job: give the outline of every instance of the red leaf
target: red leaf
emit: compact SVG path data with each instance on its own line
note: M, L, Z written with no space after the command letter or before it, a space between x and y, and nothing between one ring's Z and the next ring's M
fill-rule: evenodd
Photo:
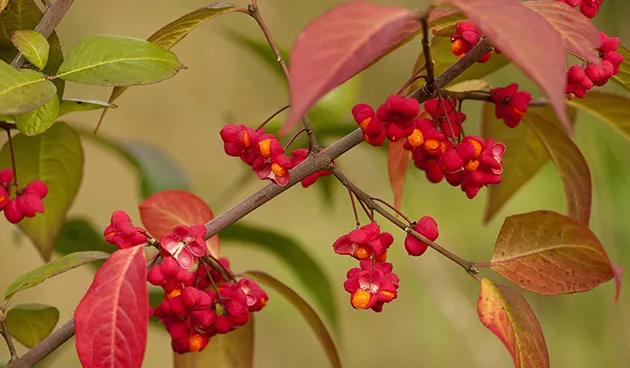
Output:
M397 210L400 210L401 206L405 179L409 163L411 156L411 152L403 148L405 140L404 139L397 142L390 142L388 145L388 170L390 183L394 194L394 205Z
M478 314L481 322L501 340L511 355L516 368L545 368L550 366L548 351L542 330L534 312L524 297L515 290L499 285L488 279L483 278L481 284L481 290L478 302Z
M75 311L76 349L83 368L113 368L123 367L128 368L141 367L146 347L149 311L146 271L147 264L144 250L142 245L115 251L97 272L92 284Z
M418 14L402 8L376 5L361 1L350 1L335 8L311 22L296 39L291 52L289 78L291 106L288 119L279 134L287 133L298 121L321 97L415 36L421 29L421 24L416 20Z
M613 266L602 244L593 232L584 224L571 218L552 211L536 211L528 213L511 216L506 219L497 238L491 261L487 266L522 288L543 295L555 295L588 291L614 277Z
M529 1L525 3L526 6L542 15L560 33L565 49L569 52L581 58L593 63L599 64L600 60L599 55L594 51L599 47L601 42L598 30L593 23L575 8L563 2L544 0L546 1Z
M140 213L143 224L151 235L158 239L172 232L173 228L178 225L186 225L205 224L214 218L212 210L202 199L191 193L183 190L167 190L155 194L144 200L139 206ZM209 249L212 255L216 257L219 253L219 237L215 234L208 242Z
M449 0L447 1L461 9L501 52L511 60L544 91L560 120L569 132L573 132L565 109L566 59L561 35L543 16L527 7L523 3L512 0Z
M567 207L567 214L572 217L588 225L591 211L592 193L592 186L590 170L584 157L575 143L556 125L534 113L527 114L525 122L529 125L545 147L560 175L563 184Z

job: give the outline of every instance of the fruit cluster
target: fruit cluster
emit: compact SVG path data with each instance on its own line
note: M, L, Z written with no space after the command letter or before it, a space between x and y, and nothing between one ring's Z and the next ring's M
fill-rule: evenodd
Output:
M603 4L604 0L555 0L557 1L565 3L571 6L571 7L575 7L579 6L579 9L586 17L591 18L595 17L597 14L601 5Z
M250 127L243 125L228 124L219 132L224 143L224 150L227 155L234 157L240 157L243 162L251 166L257 177L262 180L269 180L281 186L287 185L290 179L290 174L289 170L305 160L310 152L306 149L298 149L291 152L292 158L287 156L284 149L275 136L271 134L266 134L261 127L257 132ZM305 188L311 185L321 176L329 175L330 171L322 170L309 176L301 181L303 187Z
M480 39L483 35L472 22L468 21L456 23L456 28L455 32L451 37L451 49L452 53L461 59L464 55L471 51L473 47L477 45ZM492 52L488 52L477 60L480 64L489 61Z
M411 152L415 166L425 172L429 182L438 183L444 179L453 186L460 186L470 199L474 198L482 187L500 182L503 169L501 162L506 146L491 139L485 141L475 136L464 136L461 124L466 120L466 115L457 110L458 101L454 99L435 99L427 101L423 106L430 119L419 117L421 108L415 99L392 95L376 111L367 104L359 104L354 106L352 113L355 121L362 129L365 141L376 146L381 146L386 136L392 143L405 138L403 147ZM489 91L496 106L497 117L503 119L508 126L516 126L526 111L531 95L525 92L517 92L518 85L512 85L505 88Z
M164 299L153 311L153 315L160 319L171 336L173 350L177 353L197 352L203 350L214 335L228 333L248 323L251 313L259 311L266 305L268 297L264 290L255 282L246 278L236 281L231 279L228 259L223 258L219 259L222 271L211 269L205 264L201 263L195 273L181 267L172 257L166 257L157 265L151 268L147 276L148 281L152 284L163 288L165 294Z
M586 95L586 92L596 86L600 87L604 85L609 81L611 77L619 73L621 64L624 60L623 56L617 52L619 47L620 41L618 37L610 38L604 33L600 31L600 46L597 50L599 53L601 64L588 63L585 67L577 64L570 67L567 74L567 84L566 91L570 99L575 97L582 98Z
M151 313L164 324L172 339L172 349L178 353L195 352L203 350L213 336L230 332L245 324L249 321L251 313L259 311L265 306L268 297L264 290L255 282L244 277L237 281L231 272L229 262L226 258L220 258L211 266L198 259L207 255L208 251L205 239L206 229L204 225L195 225L191 226L177 225L171 234L164 235L159 243L149 235L145 229L133 225L129 216L123 211L115 211L112 216L110 225L104 231L105 240L121 249L148 243L159 247L160 251L155 260L160 262L150 268L147 275L147 281L153 285L161 287L164 291L164 299ZM198 265L195 271L189 270L196 264Z
M399 286L399 277L393 272L393 265L387 262L387 252L394 239L390 233L381 231L380 227L375 221L367 225L355 229L337 239L332 246L336 254L347 255L359 260L359 267L350 269L347 274L347 278L344 284L344 288L350 295L350 303L354 309L370 309L376 312L381 312L385 304L390 302L397 298L397 290ZM430 217L424 217L419 221L409 226L433 242L438 236L437 223ZM405 242L405 247L408 253L413 256L421 256L429 246L411 235L407 235Z
M42 201L48 193L48 188L46 184L41 181L36 180L29 183L24 188L20 188L15 185L15 196L10 198L12 185L14 176L13 170L9 169L4 169L0 171L0 211L4 211L5 216L8 221L15 224L21 221L26 217L30 218L34 217L37 213L44 213L44 206Z

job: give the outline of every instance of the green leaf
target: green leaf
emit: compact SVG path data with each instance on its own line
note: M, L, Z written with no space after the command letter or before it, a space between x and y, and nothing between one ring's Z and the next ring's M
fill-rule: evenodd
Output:
M8 301L12 296L18 292L31 288L40 284L46 280L62 273L96 260L103 260L109 257L108 253L96 251L87 251L70 254L45 264L18 277L7 289L5 293L5 301Z
M629 50L621 45L618 46L617 52L623 56L624 60L620 66L619 73L613 76L612 80L616 82L625 89L630 91L630 50Z
M44 36L37 32L30 30L17 30L12 33L10 37L13 44L23 55L27 61L36 67L40 70L44 69L48 61L50 46Z
M560 127L535 114L530 114L528 119L525 121L542 142L557 169L563 183L564 190L567 208L567 215L587 225L588 225L590 217L592 198L592 186L590 170L584 157L579 149L566 133L562 131Z
M34 29L38 24L43 16L42 12L34 0L11 0L6 10L0 14L0 59L9 64L19 52L13 45L10 38L11 33L15 31ZM47 75L54 75L63 61L63 54L57 34L54 31L48 39L50 50L47 64L43 71ZM56 79L52 82L57 88L57 95L61 100L65 87L65 81L61 79Z
M107 102L91 100L71 99L63 99L60 104L58 117L59 117L75 112L88 111L101 109L108 108L116 108L117 106Z
M623 96L605 92L595 91L589 91L584 99L573 99L569 104L597 117L611 126L619 133L626 138L630 140L630 98Z
M212 337L211 341L203 351L193 353L179 354L174 353L173 364L173 368L200 368L204 367L223 368L253 368L255 335L254 332L255 318L252 314L248 323L229 333Z
M147 198L156 193L166 190L175 190L177 189L189 191L189 186L187 176L166 152L159 148L143 142L125 139L121 139L115 140L106 138L101 135L95 135L87 131L79 130L81 135L111 150L120 155L135 168L140 178L140 195L142 199Z
M489 61L485 63L477 63L453 80L449 85L450 86L469 80L483 79L485 76L502 68L509 64L509 60L504 55L493 53ZM443 72L456 62L458 61L458 57L453 54L451 50L451 43L449 38L439 37L434 37L431 41L431 56L435 63L434 68L435 76ZM421 52L416 61L414 68L414 74L419 70L425 66L425 57ZM423 80L418 80L410 86L409 91L413 91L423 86Z
M18 71L3 61L0 61L0 114L7 115L15 115L24 113L34 109L46 103L55 95L56 89L55 85L51 82L46 80L45 76L35 71L26 69Z
M227 2L218 2L213 4L203 7L185 15L166 25L150 36L147 40L163 48L168 49L172 47L184 38L194 29L206 21L222 14L232 12L237 9L235 5Z
M7 311L6 318L7 329L10 335L26 347L32 348L49 335L53 330L59 319L59 311L54 307L42 304L28 303L30 304L21 304L14 306Z
M491 103L485 103L483 110L481 131L484 139L492 138L503 143L508 147L503 158L503 171L501 183L489 186L488 201L484 218L485 223L489 222L508 201L545 165L549 162L550 158L544 145L535 133L527 124L523 123L514 128L507 127L504 122L495 116L495 105ZM533 108L524 116L524 120L528 120L533 112L560 128L561 124L552 108L546 105L542 108ZM568 112L570 121L574 125L577 114L577 110L569 105Z
M55 243L54 250L64 255L85 251L97 251L110 254L118 249L115 246L106 242L102 231L97 231L95 227L89 219L85 218L72 218L65 222L59 234ZM90 264L96 270L105 262L103 261L95 261Z
M287 86L287 80L274 52L270 47L268 43L264 40L252 38L232 30L227 30L226 34L229 39L238 46L240 46L247 50L261 62L272 70L277 77ZM280 54L288 65L289 55L289 51L283 48L279 47Z
M83 151L79 137L66 123L58 122L43 134L31 137L21 134L14 137L13 142L19 181L24 185L35 180L40 180L48 186L48 194L43 200L45 212L39 213L33 218L26 218L20 222L18 226L33 242L45 261L49 260L57 235L65 220L66 214L74 201L83 177ZM11 167L10 147L6 143L0 152L0 167Z
M218 2L193 11L183 16L161 28L148 38L148 41L156 44L161 47L169 49L175 45L189 34L191 31L204 22L213 18L216 16L236 10L236 7L232 4L224 2ZM112 91L110 96L107 102L112 103L125 92L128 87L115 87ZM100 126L108 109L106 107L101 115L97 126Z
M294 272L296 277L301 281L304 287L308 289L312 296L336 330L338 326L338 317L331 285L322 268L314 258L304 250L303 246L294 240L282 234L262 228L240 222L231 225L219 233L223 245L227 242L239 242L258 247L271 253L280 258Z
M73 47L60 67L56 77L79 83L94 85L111 86L127 86L153 84L172 77L184 67L173 53L148 41L129 37L110 35L95 35L83 39Z
M57 95L53 95L53 97L50 101L32 111L15 116L14 120L19 131L28 136L34 136L43 133L50 128L57 119L60 107L59 99Z
M331 336L320 318L312 307L294 291L286 285L273 277L261 271L247 271L243 275L259 283L267 286L273 289L284 297L295 307L312 329L325 351L331 366L335 368L341 367L341 363L337 349Z

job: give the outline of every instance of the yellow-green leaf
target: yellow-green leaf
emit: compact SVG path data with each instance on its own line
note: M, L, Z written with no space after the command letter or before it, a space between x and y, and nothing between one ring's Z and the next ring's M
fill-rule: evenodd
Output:
M244 273L246 277L271 288L287 299L298 311L310 326L320 343L324 349L332 368L337 368L341 367L341 361L335 344L326 327L314 309L302 298L294 291L286 285L270 275L260 271L248 271Z
M620 66L620 70L618 74L613 76L612 80L616 82L627 90L630 90L630 50L621 45L619 45L617 52L623 56L624 60Z
M596 91L589 91L584 99L580 99L576 98L569 102L572 106L576 107L597 117L611 126L618 132L625 137L630 139L630 98L612 93Z
M149 37L148 41L154 43L163 48L169 49L175 45L184 38L194 29L206 21L225 13L233 12L237 9L233 4L225 2L218 2L213 4L203 7L185 15L168 24L161 28ZM118 86L113 89L108 100L110 104L112 103L125 92L128 87L124 87ZM106 107L99 118L98 127L101 124L108 109Z
M164 48L169 49L179 42L195 28L206 21L219 15L226 13L232 12L236 10L236 5L225 2L218 2L213 4L203 7L185 15L166 25L150 36L147 40L154 43L159 46Z
M98 251L85 251L72 253L43 265L20 276L10 284L5 293L5 301L7 301L16 293L23 290L28 289L40 284L50 278L90 262L97 260L107 259L110 254Z
M478 301L478 313L481 323L501 340L512 357L516 368L548 368L550 364L548 351L542 330L534 312L524 297L515 290L495 283L489 279L483 278L481 282L481 289Z
M215 335L203 351L192 353L180 354L174 353L173 368L204 368L208 367L219 368L253 368L254 344L254 326L255 322L253 314L248 323L229 333L224 335Z
M72 47L60 68L56 77L79 83L106 86L125 86L153 84L172 77L184 67L173 53L148 41L135 38L111 35L93 35L82 40Z
M522 288L543 295L553 295L584 292L612 279L614 275L613 266L603 246L595 234L586 225L567 216L551 211L537 211L507 217L497 238L490 264L484 264Z
M49 81L41 74L35 71L26 69L18 71L3 61L0 61L0 114L5 115L15 115L24 113L32 110L46 103L55 95L56 89L55 85Z
M28 136L32 136L40 134L44 132L50 128L58 117L60 107L58 95L57 97L56 93L50 101L32 111L23 114L17 115L14 118L15 123L19 131Z
M481 131L484 139L492 138L505 144L507 148L503 158L503 171L501 183L488 187L488 201L484 218L485 223L489 222L506 203L550 160L547 150L539 138L527 124L523 123L514 128L507 127L502 120L496 118L494 104L488 102L483 108ZM539 117L548 121L560 128L561 124L553 110L548 106L533 108L524 116L524 120L529 120L532 113L536 113ZM570 121L573 125L577 116L575 108L569 106L568 111Z
M60 117L73 112L88 111L107 108L116 108L117 106L107 102L92 100L70 99L63 99L60 104L58 117Z
M590 170L584 157L577 146L561 128L536 114L531 113L525 121L542 142L558 171L562 180L565 196L568 215L586 224L589 223L591 209L592 195L592 186Z
M35 217L22 219L18 226L33 242L44 259L49 260L57 236L65 220L66 215L76 196L83 177L83 149L78 134L65 123L59 122L43 133L32 137L21 134L14 137L13 144L20 182L24 185L34 180L40 180L48 186L48 195L42 200L45 208L45 213L37 213ZM6 143L0 152L0 167L11 167L10 147Z
M59 311L54 307L42 304L28 303L30 304L21 304L11 307L6 314L6 323L9 334L26 347L32 348L39 343L51 333L59 320Z
M0 59L10 64L18 53L18 51L13 45L10 39L10 34L15 31L22 30L35 29L41 20L43 15L42 11L34 0L11 0L8 5L5 11L0 14ZM57 34L54 31L48 39L50 50L47 64L43 71L47 75L52 75L56 73L63 60L63 55ZM61 79L55 79L53 82L57 89L57 93L60 99L62 98L65 86L65 81Z
M17 30L12 33L10 37L13 44L23 55L27 61L36 67L40 70L44 69L48 61L50 46L45 37L39 33L31 30Z

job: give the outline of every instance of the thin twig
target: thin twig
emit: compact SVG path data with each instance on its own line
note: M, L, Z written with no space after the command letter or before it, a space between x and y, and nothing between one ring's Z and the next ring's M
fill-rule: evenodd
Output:
M375 202L368 194L364 192L355 185L338 169L332 169L331 171L340 182L354 193L360 201L364 202L370 209L376 211L392 223L401 229L415 237L458 265L462 267L468 273L477 279L476 274L478 271L473 267L473 263L467 261L451 252L434 242L433 242L417 232L408 225L401 221Z
M5 340L10 353L10 358L9 363L19 358L18 357L13 341L12 336L9 334L4 312L3 310L0 310L0 320L1 328L0 332Z
M248 14L254 18L265 37L269 45L274 53L281 68L288 81L289 77L289 71L286 63L278 47L261 15L256 1L253 1L251 5L248 6ZM306 115L301 118L309 138L310 148L311 151L319 151L320 147L308 117Z
M380 203L384 205L393 211L398 215L402 217L405 221L411 225L412 221L403 213L394 206L382 199L374 197L371 197L372 200L376 202Z
M359 218L354 197L354 195L350 189L348 188L347 188L351 203L355 219L356 223L356 227L357 229L360 228L361 223Z
M288 141L284 147L284 151L286 151L291 145L302 133L307 132L307 130L306 128L302 128L302 129L295 133L293 137Z
M255 130L258 131L264 127L265 125L282 112L289 108L292 105L288 105L284 106L275 112L259 125Z
M427 72L426 79L426 83L425 87L428 93L433 93L435 90L435 85L434 65L433 60L431 54L429 42L429 37L428 20L429 12L426 12L421 18L420 20L422 24L423 33L422 44L423 48L423 52L425 59L425 64Z
M11 132L9 129L6 129L8 140L12 166L13 174L13 186L17 189L19 187L17 173L16 165L15 154Z

